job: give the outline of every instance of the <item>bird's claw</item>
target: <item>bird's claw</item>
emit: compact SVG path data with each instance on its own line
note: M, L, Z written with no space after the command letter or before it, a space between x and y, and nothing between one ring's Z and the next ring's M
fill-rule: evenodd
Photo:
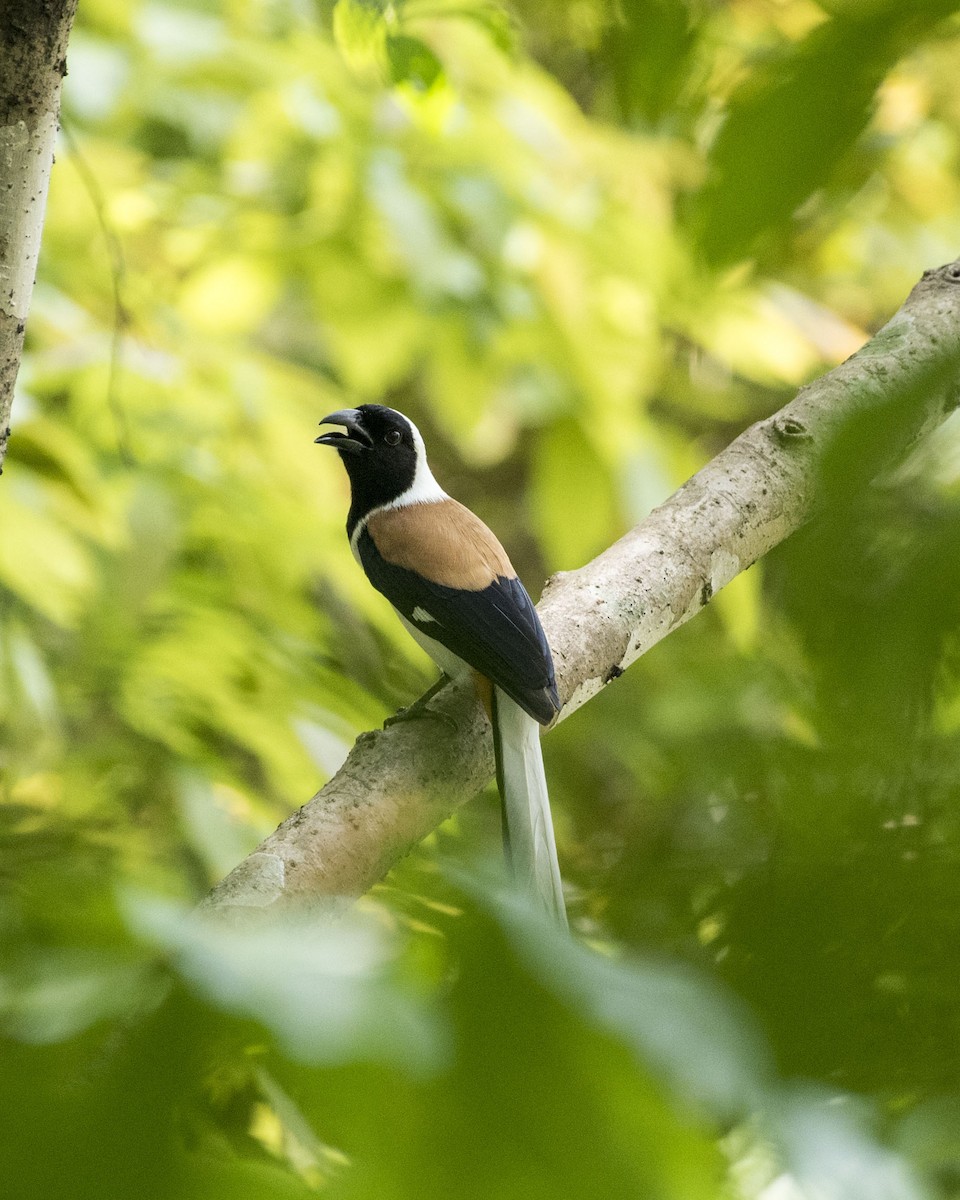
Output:
M384 729L403 722L420 719L435 719L445 724L455 733L459 731L459 726L455 719L448 713L432 709L428 706L434 697L449 681L446 676L442 676L426 693L409 706L399 709L397 713L385 720L383 724Z

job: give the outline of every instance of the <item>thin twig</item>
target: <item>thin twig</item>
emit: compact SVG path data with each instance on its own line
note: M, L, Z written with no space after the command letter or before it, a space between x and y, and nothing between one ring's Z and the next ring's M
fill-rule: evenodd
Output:
M124 332L130 322L130 313L124 298L127 268L122 242L107 213L105 196L97 178L81 150L72 122L61 116L61 129L74 166L91 202L106 245L110 263L114 316L110 345L106 402L114 424L118 455L124 466L131 469L137 463L131 447L129 422L120 397L120 381Z

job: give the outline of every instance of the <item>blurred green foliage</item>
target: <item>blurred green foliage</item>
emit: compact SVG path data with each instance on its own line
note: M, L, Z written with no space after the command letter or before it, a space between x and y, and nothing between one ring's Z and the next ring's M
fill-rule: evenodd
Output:
M922 270L953 258L960 243L960 23L949 0L516 0L128 0L84 0L71 44L64 124L0 504L0 1072L3 1194L30 1197L510 1197L912 1200L960 1195L960 684L960 425L953 419L875 485L858 468L864 430L848 431L828 466L830 508L545 742L576 943L563 940L499 892L482 859L497 847L497 808L489 798L460 812L335 930L211 931L186 916L208 887L333 773L353 739L430 681L430 669L354 566L344 541L345 479L311 443L319 416L350 403L386 398L424 428L439 477L499 531L530 587L605 548L741 429L848 354L897 307Z

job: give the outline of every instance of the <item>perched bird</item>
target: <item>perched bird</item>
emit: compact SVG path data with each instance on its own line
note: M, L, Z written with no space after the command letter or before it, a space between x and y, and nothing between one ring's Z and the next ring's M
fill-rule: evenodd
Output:
M540 898L546 909L566 924L560 877L539 737L539 724L548 724L560 709L550 649L535 609L498 539L476 515L444 492L430 470L422 437L413 422L394 409L368 404L332 413L319 424L341 426L346 432L324 432L315 442L336 448L349 476L352 495L346 530L353 553L373 586L390 601L408 631L447 676L455 678L474 673L493 725L499 791L503 803L505 847L517 881Z

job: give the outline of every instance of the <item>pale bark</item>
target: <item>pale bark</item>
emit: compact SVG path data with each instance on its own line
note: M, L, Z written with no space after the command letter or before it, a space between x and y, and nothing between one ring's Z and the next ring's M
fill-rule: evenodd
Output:
M58 121L62 80L66 73L66 48L77 0L0 0L0 472L5 458L13 393L22 353L25 326L33 290Z
M539 609L554 652L565 719L653 645L704 607L718 590L803 524L839 482L824 466L840 437L855 443L855 469L847 467L840 489L861 487L957 405L960 387L960 261L926 274L893 319L851 359L806 388L781 411L749 428L639 525L585 567L550 579ZM456 720L457 734L439 719L420 719L361 736L338 774L221 882L204 904L241 921L263 919L296 902L329 913L363 893L417 842L487 782L494 769L488 723L469 688L449 686L430 702L430 709Z

